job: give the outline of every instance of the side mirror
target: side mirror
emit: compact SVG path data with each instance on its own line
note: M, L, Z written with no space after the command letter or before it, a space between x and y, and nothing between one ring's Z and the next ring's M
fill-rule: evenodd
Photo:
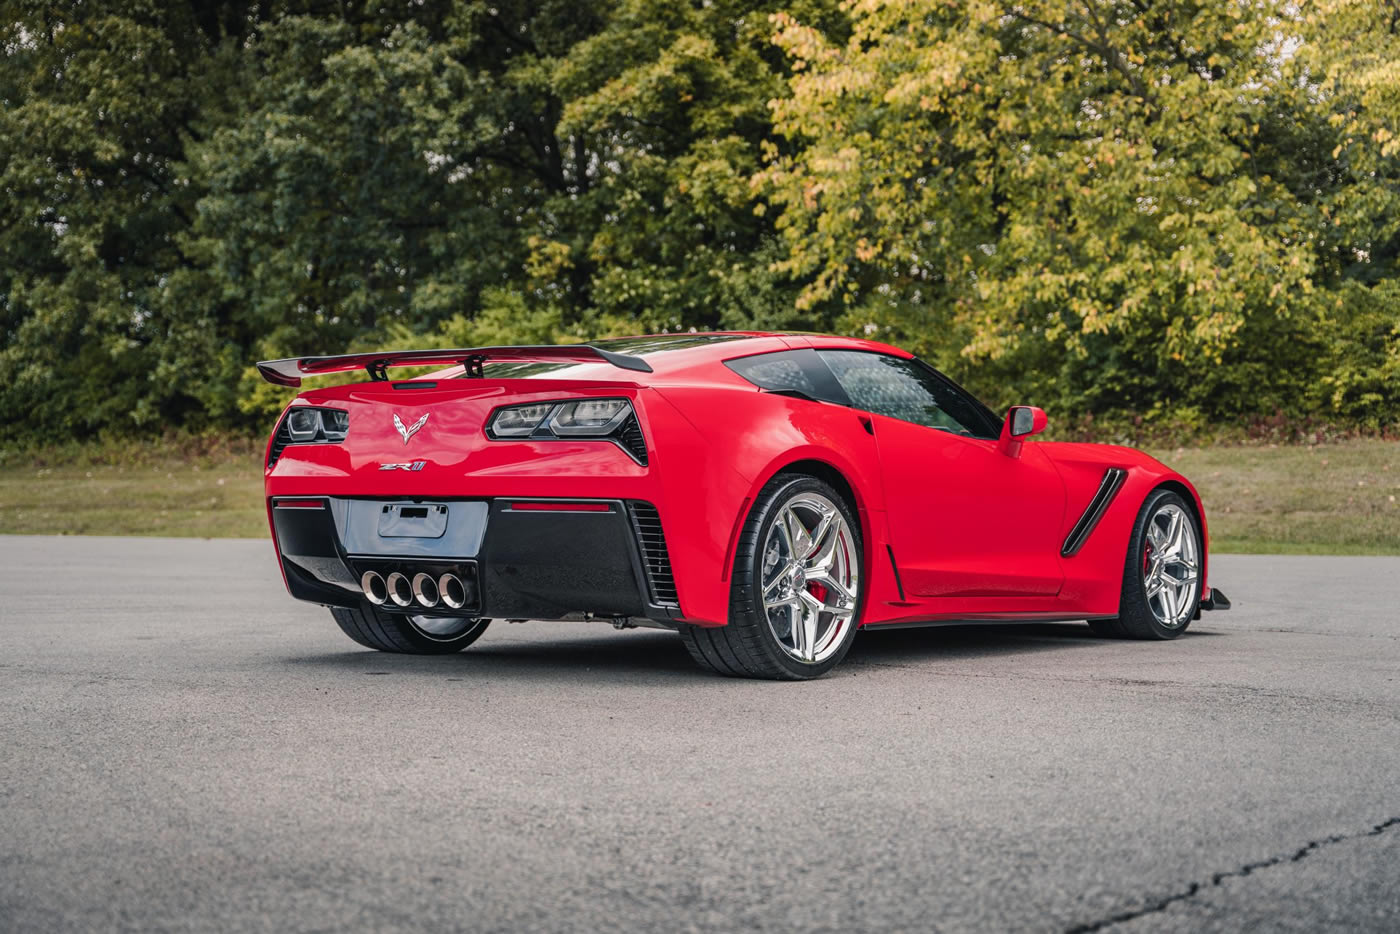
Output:
M1019 457L1023 439L1041 432L1046 428L1048 420L1044 411L1038 407L1026 406L1014 406L1008 411L998 443L998 449L1004 454L1010 457Z

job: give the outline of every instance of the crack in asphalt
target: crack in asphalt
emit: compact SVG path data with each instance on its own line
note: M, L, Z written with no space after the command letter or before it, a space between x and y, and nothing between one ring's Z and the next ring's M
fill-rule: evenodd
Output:
M1400 815L1381 822L1364 831L1348 834L1338 834L1310 841L1295 851L1244 864L1239 868L1215 873L1205 882L1193 881L1185 889L1138 908L1129 910L1092 922L1067 927L1065 934L1087 934L1163 911L1175 903L1189 899L1207 889L1221 886L1227 880L1246 877L1257 871L1289 863L1297 863L1325 847L1344 842L1377 836L1400 824Z

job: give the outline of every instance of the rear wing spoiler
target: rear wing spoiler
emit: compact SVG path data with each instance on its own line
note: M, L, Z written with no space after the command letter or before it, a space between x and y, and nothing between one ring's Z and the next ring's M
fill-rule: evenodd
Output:
M481 377L484 363L490 361L534 362L555 361L587 363L606 362L623 369L641 372L652 372L652 367L640 357L606 350L586 344L566 345L504 346L456 349L395 351L282 359L257 362L257 369L264 379L274 384L296 388L301 386L301 377L364 369L374 381L388 380L387 370L392 367L444 365L463 365L468 377Z

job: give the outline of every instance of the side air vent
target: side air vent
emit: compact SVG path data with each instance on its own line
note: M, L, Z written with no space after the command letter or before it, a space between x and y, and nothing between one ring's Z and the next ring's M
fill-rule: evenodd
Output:
M1109 505L1121 488L1127 475L1126 469L1111 466L1106 471L1096 492L1064 542L1061 553L1063 557L1071 557L1078 553L1096 527Z
M635 414L631 414L618 429L614 437L621 446L641 465L646 466L648 462L646 443Z
M629 513L640 548L652 601L655 605L679 607L678 595L667 548L657 509L650 503L633 501L628 503Z

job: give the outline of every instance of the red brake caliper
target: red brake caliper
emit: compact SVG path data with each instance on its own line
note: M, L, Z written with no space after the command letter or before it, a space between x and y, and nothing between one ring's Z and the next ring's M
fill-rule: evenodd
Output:
M821 602L826 603L828 592L828 588L823 584L819 582L807 582L807 588L808 592Z
M1150 566L1150 562L1153 549L1152 543L1150 541L1145 544L1143 552L1143 564L1142 571L1145 576Z

